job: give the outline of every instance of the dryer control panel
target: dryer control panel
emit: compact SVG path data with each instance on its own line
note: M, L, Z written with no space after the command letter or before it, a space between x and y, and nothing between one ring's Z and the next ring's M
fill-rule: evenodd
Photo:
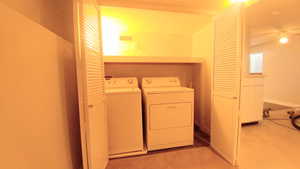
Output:
M110 78L105 80L105 87L106 89L119 88L138 88L138 82L137 78L131 77L127 78Z
M160 87L181 87L180 81L179 78L175 77L157 77L153 78L143 78L142 82L142 86L143 88Z

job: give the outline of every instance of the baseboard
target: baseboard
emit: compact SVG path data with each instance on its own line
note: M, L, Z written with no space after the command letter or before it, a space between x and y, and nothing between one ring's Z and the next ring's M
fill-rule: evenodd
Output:
M208 128L204 128L200 129L202 128L198 125L196 123L194 126L195 131L198 132L202 133L208 136L210 136L210 133Z
M242 127L247 126L260 124L259 123L258 121L253 121L255 122L250 122L242 123Z
M199 126L195 125L194 127L195 133L196 140L197 139L201 140L208 144L210 144L210 135L209 135L205 132L203 132Z

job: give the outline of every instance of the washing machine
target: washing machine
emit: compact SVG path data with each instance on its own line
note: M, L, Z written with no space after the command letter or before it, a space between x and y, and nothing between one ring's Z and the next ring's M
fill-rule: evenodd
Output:
M105 80L105 90L107 103L108 123L108 131L109 157L112 158L122 157L141 154L145 154L146 152L144 148L143 137L142 110L141 91L138 86L138 82L137 78L111 78Z
M169 148L182 146L193 145L194 135L194 89L183 87L181 86L179 78L173 77L168 77L164 78L142 78L142 85L144 105L144 114L145 120L144 120L146 136L146 144L149 151Z

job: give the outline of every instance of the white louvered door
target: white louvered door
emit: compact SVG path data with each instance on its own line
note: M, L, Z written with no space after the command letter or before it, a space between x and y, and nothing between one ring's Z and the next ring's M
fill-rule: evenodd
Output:
M92 0L74 0L74 23L75 27L76 47L77 76L80 112L80 117L81 139L82 145L83 169L105 169L108 161L108 154L107 117L104 90L104 67L102 55L102 51L100 37L101 32L100 29L100 12L97 8L96 1Z
M237 157L239 145L239 134L240 128L239 113L241 78L242 49L243 33L243 15L242 13L243 5L236 5L220 14L215 18L214 62L213 67L213 85L212 104L211 127L211 145L216 151L233 165L237 165Z

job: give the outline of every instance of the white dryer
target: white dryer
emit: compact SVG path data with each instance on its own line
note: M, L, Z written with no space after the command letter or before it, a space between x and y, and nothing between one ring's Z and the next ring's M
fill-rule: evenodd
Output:
M121 157L147 153L144 149L143 138L142 110L141 91L138 87L138 80L135 78L113 78L105 80L105 91L107 98L108 125L109 150L109 154L110 158Z
M168 148L191 145L193 144L194 132L194 90L190 88L182 87L179 79L175 77L169 78L143 78L142 83L145 114L146 141L147 147L149 151Z

